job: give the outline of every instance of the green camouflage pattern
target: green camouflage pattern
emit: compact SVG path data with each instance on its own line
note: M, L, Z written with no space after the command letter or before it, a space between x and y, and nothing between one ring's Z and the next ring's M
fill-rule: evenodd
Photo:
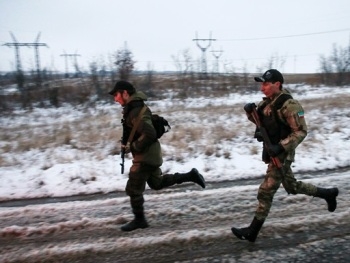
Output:
M291 128L291 132L288 137L280 141L280 143L288 153L287 160L294 161L295 154L295 150L297 147L304 139L307 135L307 126L304 115L304 109L298 101L294 99L288 99L278 111L277 109L277 115L280 121ZM284 89L264 108L263 113L264 115L268 116L272 114L272 110L274 103L281 94L285 93L290 94L290 92ZM259 107L269 99L264 98L264 100L259 103ZM267 129L269 127L264 127Z
M304 115L304 109L298 101L294 99L288 99L283 105L277 112L280 121L286 124L290 127L292 131L288 137L280 141L280 143L288 153L287 160L294 161L295 151L297 147L304 139L307 135L307 126Z
M280 170L271 162L269 163L264 180L261 184L258 191L257 198L259 202L256 212L257 219L262 220L266 219L272 205L273 198L276 192L282 184L287 193L292 194L304 194L310 196L315 196L317 189L317 187L311 184L296 180L291 169L291 162L286 160L285 160L283 164L283 168L285 172L285 176L283 177ZM283 155L286 156L286 153Z
M291 169L291 163L294 162L295 150L297 147L304 139L307 135L307 126L304 114L304 109L298 101L294 99L288 99L277 112L277 115L280 121L291 128L290 134L284 139L279 142L286 151L278 156L278 157L283 165L283 169L285 174L283 178L281 171L271 162L268 165L265 177L259 188L257 196L259 203L255 215L258 220L265 220L268 215L272 205L274 195L281 185L281 183L288 194L303 194L311 196L315 196L317 189L317 187L311 184L296 180ZM290 94L288 90L282 90L275 98L270 101L263 111L263 114L267 116L272 113L273 104L280 95L284 93ZM266 102L266 97L259 105Z

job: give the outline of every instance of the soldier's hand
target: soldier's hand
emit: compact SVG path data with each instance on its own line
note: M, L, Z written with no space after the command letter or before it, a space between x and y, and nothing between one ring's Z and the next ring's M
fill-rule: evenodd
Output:
M254 138L256 138L258 142L263 142L263 138L260 132L261 131L257 131L256 133L255 131Z
M255 103L248 103L244 106L244 111L245 109L246 113L251 114L256 107Z
M279 144L273 144L275 145L270 145L268 151L269 149L269 153L271 157L275 157L284 152L286 150Z
M122 148L126 154L130 153L131 149L130 148L130 143L127 143L127 145L121 145Z

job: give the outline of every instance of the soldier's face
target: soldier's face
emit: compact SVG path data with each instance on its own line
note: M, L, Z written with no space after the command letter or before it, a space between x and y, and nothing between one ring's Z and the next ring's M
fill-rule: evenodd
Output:
M280 81L279 83L278 81L274 83L270 82L262 82L260 90L264 93L264 95L269 98L275 97L273 96L277 94L280 92Z
M128 95L127 91L123 90L124 91L119 91L114 95L114 99L116 103L117 102L122 106L126 105L127 101L129 97L129 93Z

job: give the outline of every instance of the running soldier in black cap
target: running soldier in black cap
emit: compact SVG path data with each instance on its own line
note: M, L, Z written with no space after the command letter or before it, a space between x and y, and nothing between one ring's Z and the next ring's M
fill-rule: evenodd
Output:
M122 147L125 153L131 153L133 157L133 163L129 172L129 177L126 187L126 192L130 199L132 211L134 215L134 219L121 227L121 231L132 231L139 228L147 228L149 225L145 218L143 203L144 205L143 191L144 193L146 182L151 189L158 190L168 187L175 184L180 184L184 182L193 182L205 189L205 181L202 175L194 167L189 173L162 174L160 167L163 161L162 156L161 147L151 120L151 110L146 106L143 112L144 103L147 99L146 95L142 92L137 92L132 84L126 81L118 81L109 93L110 95L114 96L114 100L120 104L123 108L123 137L128 138L134 126L136 126L135 134L130 142L122 145Z
M295 152L296 147L303 141L307 134L307 127L304 116L304 110L297 100L294 100L288 91L283 89L282 86L284 79L281 73L275 69L270 69L264 73L261 77L254 77L256 82L261 82L261 91L266 95L255 110L256 105L252 102L244 106L249 120L256 123L252 114L256 109L258 118L265 129L265 134L271 144L267 146L266 140L259 129L256 130L255 137L258 141L264 141L263 154L263 161L268 164L267 170L264 180L259 188L257 197L258 201L258 206L253 220L249 227L239 228L232 227L233 234L240 239L255 242L259 232L270 210L272 204L273 198L281 183L288 194L304 194L310 196L319 197L325 199L328 205L328 211L333 212L337 206L336 198L338 194L338 188L334 188L326 189L317 187L311 184L296 180L291 169L291 164L294 160ZM274 161L276 157L278 161L281 165L280 169Z

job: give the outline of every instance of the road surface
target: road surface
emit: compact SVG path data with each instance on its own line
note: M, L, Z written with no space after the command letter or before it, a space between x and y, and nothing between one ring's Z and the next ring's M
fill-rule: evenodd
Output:
M256 197L257 189L261 179L224 182L209 182L204 190L194 185L183 184L161 191L147 190L145 208L150 227L146 229L125 233L120 230L120 226L132 218L128 197L123 193L114 193L106 195L81 196L77 197L11 201L0 203L0 262L34 262L80 262L84 263L123 262L127 263L152 262L308 262L350 262L350 215L349 200L350 181L348 168L343 170L300 174L296 178L326 184L330 181L339 187L338 208L334 213L328 213L325 200L299 195L295 196L287 195L283 188L279 189L274 199L272 210L255 243L239 240L232 235L231 226L239 227L248 225L252 219L257 202Z

